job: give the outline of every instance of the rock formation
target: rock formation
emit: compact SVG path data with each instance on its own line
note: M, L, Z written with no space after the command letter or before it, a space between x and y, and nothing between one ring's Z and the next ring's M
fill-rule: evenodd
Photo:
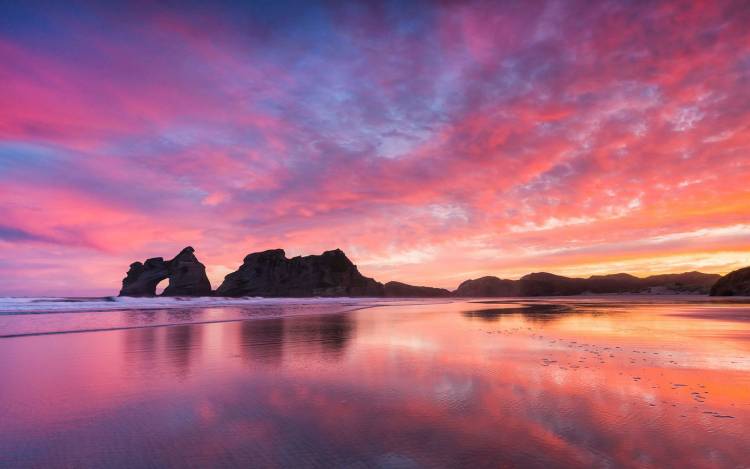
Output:
M169 273L165 262L162 257L157 257L148 259L144 263L138 262L132 263L125 277L122 282L122 288L118 296L133 296L137 297L146 296L155 296L157 284L168 277Z
M397 297L406 298L410 297L417 298L442 297L451 296L451 292L447 289L422 286L416 286L394 281L385 283L384 288L384 293L386 297Z
M195 255L193 247L186 247L176 256L172 260L166 261L161 257L147 259L144 263L136 262L131 264L126 276L122 282L122 288L119 295L140 297L147 296L155 296L157 284L166 278L170 282L163 292L163 296L211 296L211 286L206 274L204 265L199 262Z
M173 259L167 262L169 270L169 283L162 294L165 296L206 296L211 295L212 289L206 274L205 266L199 262L195 255L193 247L186 247Z
M326 251L321 255L299 256L288 260L283 249L275 249L247 255L238 270L226 276L224 281L216 291L216 295L233 297L246 296L285 297L338 296L378 297L384 295L384 289L382 284L360 274L357 268L340 249Z
M750 296L750 267L746 267L732 272L720 278L713 286L710 291L710 296Z

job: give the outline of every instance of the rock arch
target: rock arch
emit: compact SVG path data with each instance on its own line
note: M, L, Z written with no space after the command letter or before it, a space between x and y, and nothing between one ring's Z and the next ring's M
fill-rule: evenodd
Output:
M132 263L122 283L122 288L118 296L148 297L156 295L156 287L163 279L168 279L169 283L161 296L211 296L211 286L206 274L204 265L200 263L194 254L194 249L188 246L171 260L166 261L161 257L151 258L142 263L136 262Z

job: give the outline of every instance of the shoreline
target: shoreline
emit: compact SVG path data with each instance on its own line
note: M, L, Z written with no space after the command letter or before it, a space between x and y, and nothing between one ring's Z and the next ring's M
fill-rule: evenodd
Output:
M498 301L536 301L563 300L571 301L593 299L654 300L652 299L667 300L672 299L678 302L739 303L750 301L750 296L713 296L705 294L675 293L592 293L586 294L547 296L474 296L470 297L454 296L426 297L246 297L235 298L210 296L190 297L114 297L0 297L0 316L24 314L43 314L140 310L171 310L187 308L217 307L244 307L282 305L331 305L349 302L370 302L391 305L400 301L411 301L416 300L436 302L451 301L493 300Z

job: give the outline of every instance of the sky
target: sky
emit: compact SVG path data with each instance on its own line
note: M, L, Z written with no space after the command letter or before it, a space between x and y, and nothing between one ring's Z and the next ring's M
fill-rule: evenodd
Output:
M0 2L0 295L115 295L131 262L157 256L171 258L187 245L194 247L215 289L249 252L281 247L292 257L341 247L367 277L452 288L465 279L491 275L512 279L539 270L572 276L624 272L640 275L697 270L722 274L750 264L750 5L746 1L290 2Z

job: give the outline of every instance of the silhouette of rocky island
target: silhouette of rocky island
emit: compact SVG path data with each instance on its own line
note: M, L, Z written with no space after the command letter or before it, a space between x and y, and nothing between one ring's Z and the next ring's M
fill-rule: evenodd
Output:
M288 259L283 249L275 249L247 255L237 271L229 274L214 293L219 296L237 297L245 296L294 297L329 296L384 297L384 288L382 284L368 277L364 277L342 251L338 249L327 251L320 255L300 256Z
M543 272L529 274L516 281L490 276L463 281L455 291L438 288L411 285L393 281L383 284L360 273L356 265L339 249L327 251L322 254L287 258L282 248L253 253L246 256L238 270L227 275L221 285L213 292L205 271L205 266L197 260L192 247L186 247L173 260L165 261L160 257L133 263L122 282L121 296L156 296L157 283L167 278L169 283L162 295L166 296L285 297L473 297L555 296L614 293L690 293L720 295L750 295L750 268L742 269L725 276L695 272L651 276L642 278L627 274L597 275L586 278L571 278Z

